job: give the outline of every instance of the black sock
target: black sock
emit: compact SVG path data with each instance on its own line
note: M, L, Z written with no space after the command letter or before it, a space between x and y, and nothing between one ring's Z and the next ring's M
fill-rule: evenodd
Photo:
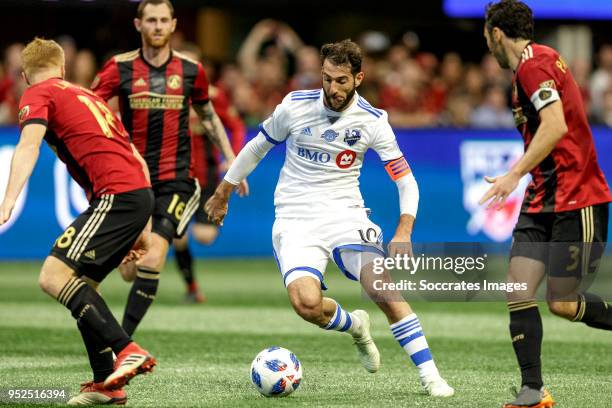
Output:
M591 327L606 330L612 330L612 309L602 298L597 295L589 293L584 293L579 296L577 313L573 320L582 322Z
M86 326L77 321L77 325L81 333L86 348L93 374L93 379L95 383L103 382L113 371L113 360L111 348L106 346L100 338Z
M508 305L510 313L510 323L509 327L513 346L521 370L522 382L522 386L528 385L530 388L539 389L543 386L543 382L541 372L541 347L543 335L543 331L541 318L536 301L527 301L525 302L510 302Z
M188 245L185 249L180 250L175 247L175 256L178 267L186 283L190 285L194 282L193 267L193 259Z
M78 324L85 326L99 337L103 343L110 347L117 354L131 342L130 338L117 322L104 301L101 296L84 281L78 278L72 278L60 291L57 300L71 310L72 316L76 319Z
M137 276L132 286L128 299L122 323L123 329L131 336L143 318L154 299L156 295L159 281L159 272L141 267L138 267Z

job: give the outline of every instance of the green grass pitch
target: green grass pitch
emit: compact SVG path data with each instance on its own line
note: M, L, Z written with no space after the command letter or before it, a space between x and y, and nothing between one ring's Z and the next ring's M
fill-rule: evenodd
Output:
M498 407L510 397L508 387L518 384L519 376L508 335L506 310L504 303L423 303L415 304L435 359L442 373L456 390L456 396L446 400L435 400L421 394L417 373L408 357L393 339L383 315L362 298L358 285L344 278L337 270L329 268L326 280L330 289L327 294L335 298L347 309L366 308L372 317L373 335L382 353L382 368L377 374L368 374L358 363L350 336L321 330L302 321L292 310L273 260L200 261L197 265L199 279L210 301L204 305L183 305L183 285L171 261L163 272L158 298L134 338L158 357L158 366L152 375L136 377L127 388L129 406L138 407L238 407L317 406ZM72 394L78 392L78 384L91 378L86 355L75 323L65 308L42 293L37 284L38 263L1 263L0 271L0 388L68 388ZM560 407L611 407L612 334L554 318L542 307L545 337L543 355L545 381ZM262 348L278 344L295 352L305 368L301 387L288 398L270 399L260 396L250 383L249 370L252 359ZM116 316L121 317L129 287L113 272L100 288Z

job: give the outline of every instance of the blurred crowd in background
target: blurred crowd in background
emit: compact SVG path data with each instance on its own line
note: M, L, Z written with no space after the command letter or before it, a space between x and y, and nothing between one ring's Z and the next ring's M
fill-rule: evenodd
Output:
M370 31L353 38L361 45L364 52L363 70L366 76L358 92L374 106L388 111L391 124L396 127L445 127L512 128L514 123L509 103L511 92L511 72L502 71L491 54L483 55L481 61L464 61L458 53L436 54L435 50L421 50L417 33L409 32L402 36L399 42L392 43L385 33ZM213 85L227 96L247 126L254 127L269 115L288 92L299 89L315 89L321 86L319 46L305 44L297 33L285 23L267 19L256 24L244 40L232 61L202 61ZM596 51L595 61L580 60L568 61L575 79L580 87L591 123L612 127L612 44L605 44ZM0 74L0 124L17 124L19 98L26 85L21 77L20 56L23 44L15 43L5 49ZM103 61L98 61L92 51L78 47L77 41L69 36L55 38L65 50L67 80L89 87ZM203 55L196 45L187 41L181 33L175 33L172 40L174 49L188 51L194 55Z

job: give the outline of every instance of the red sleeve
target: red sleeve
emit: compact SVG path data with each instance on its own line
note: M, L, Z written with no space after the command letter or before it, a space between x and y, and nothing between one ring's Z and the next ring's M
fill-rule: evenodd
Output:
M559 90L562 90L564 76L564 72L560 69L555 55L541 55L527 60L522 63L517 73L518 80L524 91L538 111L553 102L560 100Z
M203 104L209 102L209 89L208 91L209 83L206 74L203 68L201 63L197 63L197 73L193 89L191 95L191 99L192 103L196 103Z
M52 108L52 96L49 87L45 86L37 86L27 88L22 96L19 108L19 124L22 129L29 124L41 124L47 126L49 121L50 111Z
M224 127L228 129L230 134L230 140L234 153L237 154L242 149L246 135L246 128L237 111L231 104L227 95L221 88L214 87L214 92L211 88L211 98L215 109Z
M118 94L120 79L119 70L115 58L110 58L96 76L90 88L99 96L105 100L108 100Z

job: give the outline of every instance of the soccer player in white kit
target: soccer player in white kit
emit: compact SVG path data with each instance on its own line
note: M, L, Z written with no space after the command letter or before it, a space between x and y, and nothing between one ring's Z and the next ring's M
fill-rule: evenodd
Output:
M271 116L260 125L260 132L241 151L214 194L205 205L211 220L220 225L227 213L229 197L234 189L257 165L270 149L279 144L286 143L286 157L275 192L276 219L272 234L274 253L294 310L304 319L324 329L346 332L353 336L360 361L367 371L376 372L380 365L380 354L370 335L370 318L364 310L345 311L335 300L322 296L324 274L329 258L333 260L349 279L359 280L371 272L373 257L384 257L381 228L370 221L360 192L358 179L365 152L370 148L374 149L385 164L385 168L398 187L401 213L397 229L389 247L391 254L411 253L410 240L418 205L418 185L399 147L385 112L374 108L355 91L365 77L361 67L361 50L353 41L344 41L324 45L321 50L323 89L290 92ZM417 366L423 387L431 396L446 397L453 395L454 391L439 374L416 314L404 299L375 300L389 320L392 333ZM361 281L365 291L371 295L372 286Z

